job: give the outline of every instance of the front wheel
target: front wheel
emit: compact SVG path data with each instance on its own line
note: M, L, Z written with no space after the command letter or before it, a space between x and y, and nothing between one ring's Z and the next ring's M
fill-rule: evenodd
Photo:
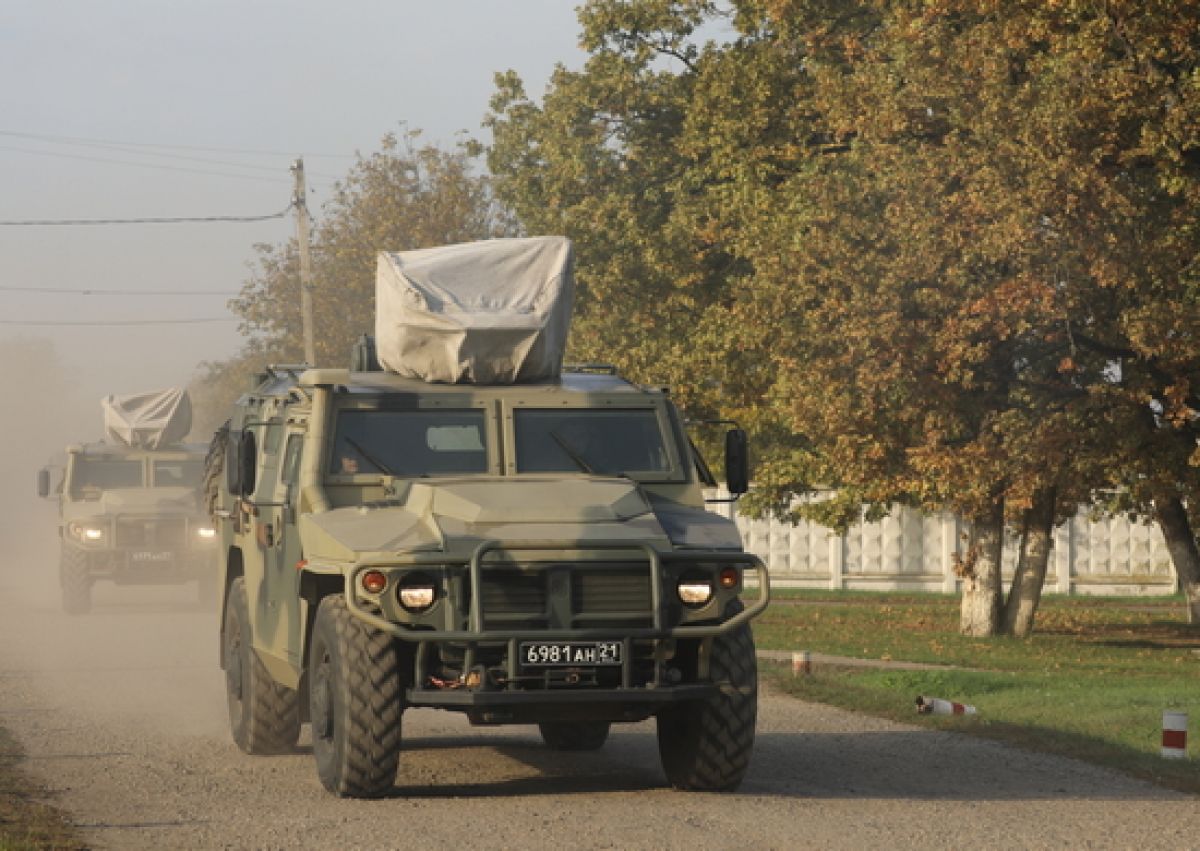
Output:
M733 791L741 782L748 768L754 740L757 708L757 673L754 644L749 625L712 639L709 664L711 678L721 691L707 700L687 703L661 711L657 719L657 733L661 761L668 780L677 789L704 791Z
M87 614L92 608L92 580L88 571L88 554L71 547L64 546L61 553L60 564L60 582L62 598L62 607L65 613L72 615Z
M393 787L398 769L403 705L403 682L395 640L386 634L370 627L350 613L343 597L336 595L323 598L317 612L310 655L309 689L313 752L322 785L338 797L375 798L383 796Z
M538 725L545 744L553 750L568 751L588 751L597 750L605 744L610 731L610 722L586 721L568 722L543 722Z
M225 611L223 651L231 732L234 740L241 750L250 754L281 754L293 750L298 739L300 724L298 693L275 682L252 646L248 601L244 578L238 577L231 583Z

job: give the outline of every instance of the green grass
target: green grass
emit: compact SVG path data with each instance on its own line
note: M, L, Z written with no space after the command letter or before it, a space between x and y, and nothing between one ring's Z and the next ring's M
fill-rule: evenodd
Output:
M75 851L86 847L68 822L60 812L40 801L40 791L20 769L19 764L23 757L17 743L4 729L0 727L0 851L32 851L36 849L58 849L62 851Z
M789 665L764 664L763 672L777 688L798 697L937 728L953 729L1034 749L1083 759L1184 791L1200 794L1200 731L1200 628L1187 625L1181 598L1113 599L1048 597L1043 600L1034 636L1027 640L1005 638L977 639L958 635L958 599L939 595L824 592L785 592L777 595L765 614L754 623L759 649L802 650L865 659L925 662L973 669L918 671L818 665L810 677L792 677ZM1167 709L1188 712L1190 727L1188 760L1165 760L1160 757L1162 712ZM973 704L979 712L973 716L917 716L913 702L918 694Z

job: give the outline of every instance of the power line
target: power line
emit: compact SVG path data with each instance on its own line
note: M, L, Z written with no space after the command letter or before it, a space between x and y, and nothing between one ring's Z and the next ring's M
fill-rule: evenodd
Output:
M160 145L152 143L126 142L88 139L80 137L59 136L0 130L0 137L9 137L53 144L112 151L134 155L155 157L259 171L277 172L277 166L235 162L162 152L172 150L225 153L252 156L292 157L287 152L213 147ZM0 150L5 150L42 156L56 157L105 163L209 174L237 178L266 180L267 178L166 166L161 164L118 160L0 145ZM315 154L309 156L330 159L353 159L359 155ZM336 181L342 178L333 175L312 173L326 181Z
M135 290L84 288L52 288L13 286L0 286L0 292L17 292L59 294L76 294L88 296L97 295L138 296L235 296L241 293L233 291L184 290Z
M292 210L292 204L278 213L256 216L221 216L199 217L154 217L119 219L53 219L31 220L0 220L0 226L65 226L90 225L160 224L238 222L243 223L264 221L283 218Z
M144 156L222 166L248 170L276 173L280 170L277 165L260 165L176 154L166 153L113 144L96 143L90 144L70 142L51 142L55 144L61 144L112 151L137 156ZM123 160L111 160L80 155L5 146L0 146L0 150L5 150L42 156L57 157L154 168L159 167L175 170L186 170L148 162L134 162ZM204 170L199 173L230 177L253 177L249 175L231 174L224 172ZM337 176L321 174L322 178L333 181L340 180Z
M63 142L50 142L54 144L63 144L75 147L93 148L140 156L145 156L199 163L210 165L228 166L240 169L277 173L279 169L274 165L261 165L185 155L159 152L142 148L117 144L97 143ZM40 152L45 155L56 156L55 152Z
M0 325L7 326L131 326L195 324L242 321L235 317L204 317L200 318L180 319L124 320L0 320Z
M237 179L276 183L284 181L280 179L252 175L238 174L155 163L144 163L75 154L48 151L44 151L8 146L0 146L0 150L43 156L126 166L224 177Z
M297 153L270 150L182 145L173 145L153 143L110 140L15 131L0 129L0 136L5 136L60 143L68 143L86 146L118 146L172 150L227 153L260 156L271 156L294 157ZM305 154L306 157L341 159L353 159L355 155L347 154Z

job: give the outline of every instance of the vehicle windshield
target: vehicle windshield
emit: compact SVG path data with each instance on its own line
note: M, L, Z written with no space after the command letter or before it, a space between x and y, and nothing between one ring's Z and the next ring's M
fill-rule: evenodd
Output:
M105 490L139 487L143 487L143 463L137 459L88 458L79 455L73 465L70 492L73 497L94 496Z
M203 470L203 463L198 460L154 460L153 465L154 475L153 479L155 487L184 487L197 489L201 486Z
M519 473L551 472L581 472L602 475L619 475L670 472L671 466L657 415L653 409L605 410L569 408L552 410L528 409L515 411L516 464Z
M330 473L334 475L383 474L403 477L487 472L488 466L483 412L479 410L443 411L342 410L338 416Z

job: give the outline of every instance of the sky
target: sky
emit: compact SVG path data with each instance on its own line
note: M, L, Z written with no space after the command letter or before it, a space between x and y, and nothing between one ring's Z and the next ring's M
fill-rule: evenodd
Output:
M385 134L418 128L423 140L450 146L462 134L480 139L495 72L514 68L532 97L540 97L557 62L576 69L583 64L573 0L27 0L4 0L0 13L0 222L77 219L248 217L281 213L290 204L292 159L303 156L310 186L309 206L317 215L331 185L353 165L355 153L372 154ZM48 340L85 397L132 393L186 384L202 361L226 359L241 347L236 319L226 306L249 276L256 243L278 244L295 233L295 220L291 215L262 222L61 226L0 225L0 341ZM153 291L154 295L110 295L110 290ZM46 322L151 324L33 324Z

